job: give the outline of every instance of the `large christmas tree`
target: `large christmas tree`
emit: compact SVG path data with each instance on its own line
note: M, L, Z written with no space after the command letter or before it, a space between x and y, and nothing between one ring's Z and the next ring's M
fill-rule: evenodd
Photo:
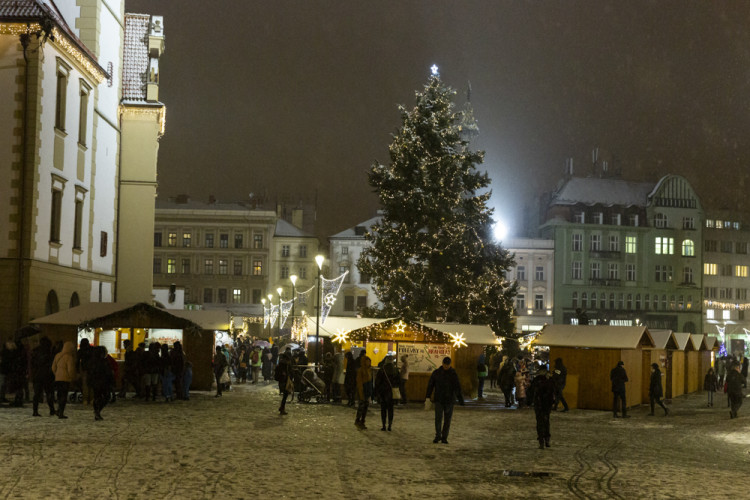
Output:
M371 245L362 253L358 266L361 272L370 276L382 307L373 313L383 316L397 316L415 320L489 324L497 334L512 334L512 305L516 287L504 279L504 272L513 264L511 255L492 239L492 210L486 205L491 193L488 189L490 182L487 174L478 172L476 166L482 163L484 152L471 151L461 132L466 122L462 112L455 111L452 99L456 93L443 83L435 70L422 91L416 93L416 105L411 111L400 105L402 124L390 146L390 165L374 163L369 174L369 181L379 196L384 217L365 236Z

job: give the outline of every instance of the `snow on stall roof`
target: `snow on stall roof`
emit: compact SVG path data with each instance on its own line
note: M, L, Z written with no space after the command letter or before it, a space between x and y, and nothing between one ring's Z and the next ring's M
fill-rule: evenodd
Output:
M126 13L125 18L124 44L122 85L123 99L140 103L146 101L146 84L149 65L148 44L148 33L150 25L150 15Z
M693 344L693 348L696 350L703 351L708 350L705 340L705 334L691 334L691 339Z
M230 313L226 310L169 310L170 314L190 321L198 325L204 330L212 330L229 331L230 327Z
M583 177L574 177L567 180L563 186L554 194L551 204L556 205L568 205L582 203L590 205L601 204L608 206L618 205L625 206L646 206L648 202L648 197L654 187L654 183L642 183L610 178Z
M706 336L706 348L711 351L714 350L718 350L719 348L719 343L717 338L712 336Z
M497 337L489 326L485 325L464 324L454 323L437 323L427 322L422 324L427 327L449 334L454 333L463 333L466 344L497 345Z
M694 348L690 333L674 332L674 335L678 345L678 350L682 351L689 350L694 350Z
M677 341L674 336L672 330L658 329L650 329L649 332L651 335L655 345L654 348L662 350L665 349L677 349Z
M388 321L395 318L363 318L351 317L329 316L325 319L325 323L320 325L320 335L324 337L329 337L334 335L340 331L352 331L372 325ZM307 316L309 334L313 336L316 329L316 317Z
M616 349L634 349L640 347L654 347L654 342L648 329L643 326L618 326L596 325L554 325L547 325L541 330L540 334L533 342L538 345L560 347L578 347Z

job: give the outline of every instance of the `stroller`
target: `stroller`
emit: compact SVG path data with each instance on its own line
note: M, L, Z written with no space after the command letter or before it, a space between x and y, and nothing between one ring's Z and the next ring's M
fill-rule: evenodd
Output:
M325 383L320 379L312 368L308 368L303 371L301 378L302 388L298 395L298 402L309 403L314 398L317 403L326 402L325 389Z

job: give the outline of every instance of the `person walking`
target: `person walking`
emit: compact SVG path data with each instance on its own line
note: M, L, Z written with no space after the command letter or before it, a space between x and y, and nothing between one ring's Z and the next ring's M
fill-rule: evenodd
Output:
M741 373L741 364L735 362L728 371L727 378L727 393L730 403L730 418L733 419L738 417L738 411L742 404L743 394L743 388L744 378Z
M477 394L477 399L481 400L484 399L483 394L484 382L488 375L488 368L485 361L485 354L481 353L478 359L477 368L478 385Z
M568 412L569 408L563 394L566 383L567 375L567 368L564 366L562 358L556 358L552 378L555 384L555 395L553 407L553 411L557 411L559 403L562 403L563 407L563 412Z
M489 370L490 388L494 388L497 384L498 374L499 376L499 370L502 359L502 357L499 351L495 351L490 357Z
M96 422L102 420L101 412L108 402L110 397L110 392L115 383L114 374L107 359L107 349L103 346L96 346L91 348L91 355L88 368L89 380L93 393L93 407Z
M67 419L68 417L64 415L65 408L67 403L68 393L71 383L76 377L76 350L74 345L71 341L67 341L63 345L62 351L55 355L52 365L52 370L54 374L58 405L57 414L59 419Z
M537 431L537 438L540 450L550 446L551 433L550 432L550 416L556 397L557 388L553 378L548 372L543 364L532 381L534 399L533 399Z
M341 403L342 399L341 392L342 394L342 386L345 382L345 367L344 354L341 352L337 352L334 356L334 370L332 383L333 385L333 390L332 394L334 403Z
M704 378L704 390L707 391L708 398L707 403L707 407L713 407L713 398L714 394L717 390L718 386L718 381L713 369L710 366Z
M625 383L629 381L624 367L624 363L621 359L617 364L610 372L611 388L613 395L613 414L616 419L618 416L618 400L621 401L621 408L622 418L629 418L626 412L626 390Z
M652 367L649 388L650 412L649 416L654 416L655 404L661 406L664 411L664 417L668 415L669 411L664 404L662 400L663 392L661 377L662 375L658 363L652 363L651 368Z
M516 400L519 409L525 405L530 407L532 402L527 400L527 396L526 391L528 372L525 366L523 366L516 372L515 379Z
M251 384L257 384L259 380L259 376L261 371L262 363L260 348L261 347L255 346L250 354L250 360L251 368L252 380Z
M80 378L82 395L84 405L88 405L92 404L93 398L93 391L89 379L89 365L93 350L91 345L89 339L84 337L80 342L80 346L77 353L77 372Z
M222 378L224 374L228 369L228 362L226 357L224 354L221 346L216 346L215 353L213 361L213 370L215 377L217 387L217 391L215 397L221 397L222 393L223 383Z
M451 366L451 357L445 357L441 366L433 371L428 382L425 400L429 400L434 395L435 431L435 436L433 443L441 442L444 444L449 444L447 440L449 433L454 405L457 400L462 407L464 405L464 401L457 372Z
M399 382L399 386L401 398L400 402L403 406L407 404L407 398L406 385L408 381L410 369L408 355L404 354L401 358L401 362Z
M359 358L360 365L356 377L357 390L359 399L359 404L356 415L355 421L355 425L362 430L366 429L365 422L370 400L372 398L373 388L371 369L371 360L368 356L364 355Z
M282 353L279 357L278 362L275 369L274 378L279 384L279 390L282 396L281 404L278 411L279 411L280 415L286 415L285 405L289 394L293 392L292 367L291 365L292 361L290 357L287 353Z
M510 357L505 357L502 365L499 371L498 383L504 395L506 409L514 404L513 397L513 390L515 383L515 376L516 370L513 361Z
M355 403L356 382L358 365L354 358L350 350L345 356L346 363L345 374L345 389L349 407L353 407Z
M391 431L394 414L394 407L393 388L399 389L399 384L400 376L399 372L393 363L393 359L389 356L386 356L384 365L378 372L375 379L374 390L381 407L381 422L382 424L381 431ZM386 426L386 416L387 418L387 429Z
M166 343L161 346L160 360L160 374L162 389L162 393L166 402L174 401L173 383L174 379L174 374L172 370L172 360L170 354L169 347Z
M175 341L170 352L170 357L171 369L174 376L174 386L175 384L177 398L181 400L184 399L183 386L184 385L183 381L185 366L185 358L181 342L179 341Z
M55 415L54 396L54 374L52 370L53 357L52 352L52 345L50 339L45 336L39 340L39 345L32 350L31 367L31 375L34 393L33 400L33 416L41 416L37 410L44 396L49 407L50 416Z

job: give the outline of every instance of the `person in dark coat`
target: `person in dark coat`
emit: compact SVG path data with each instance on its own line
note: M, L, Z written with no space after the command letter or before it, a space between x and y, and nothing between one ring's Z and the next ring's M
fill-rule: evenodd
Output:
M538 371L531 384L533 388L534 408L536 418L537 432L537 439L539 443L539 449L550 447L550 416L553 405L556 399L556 386L555 382L543 365Z
M565 367L561 358L556 358L554 364L554 371L552 375L552 378L555 384L555 397L553 406L553 410L557 411L559 402L563 404L563 412L568 412L569 408L563 394L566 383L567 375L567 368Z
M109 400L110 396L110 392L115 383L114 374L107 359L107 349L103 346L96 346L91 348L91 355L88 366L90 385L93 391L93 407L96 421L103 420L101 412Z
M357 372L356 383L357 391L359 402L355 419L355 424L358 428L363 430L367 429L365 422L369 406L373 391L373 385L371 369L371 359L365 355L359 356L359 367Z
M346 365L345 372L345 389L348 401L348 406L353 407L355 403L356 379L359 363L354 359L353 355L350 351L345 354Z
M92 404L93 394L92 387L90 382L89 369L89 365L92 353L92 349L89 339L85 337L81 339L79 348L77 352L77 371L80 377L81 383L83 401L84 405Z
M183 380L185 365L185 358L181 343L182 342L176 340L170 353L170 357L171 369L174 376L174 381L177 399L184 400Z
M625 384L628 380L623 361L619 361L616 367L611 370L610 375L611 384L613 395L613 414L616 419L618 416L618 400L621 401L621 412L623 418L628 418L626 407L626 391Z
M335 369L335 365L332 352L327 352L324 356L322 373L321 374L321 378L325 384L325 396L328 401L332 400L333 394L333 377Z
M140 380L138 374L137 359L137 355L132 347L132 343L128 340L123 340L123 346L125 349L123 368L123 375L121 381L121 387L119 395L120 398L125 398L127 390L129 385L132 385L137 397L139 390Z
M293 390L292 373L292 361L290 357L287 353L283 353L279 358L275 369L274 378L279 384L279 390L282 395L282 400L278 412L279 410L280 415L286 415L287 413L285 409L286 402L289 395Z
M34 392L33 401L33 416L40 416L38 409L43 397L45 397L50 410L50 416L55 415L54 396L54 374L52 371L52 364L54 357L52 353L52 344L47 336L40 338L39 345L32 350L31 367L31 375Z
M454 405L457 400L462 407L464 405L464 401L457 372L451 366L451 358L446 356L443 360L442 366L433 371L429 379L425 399L429 400L434 393L435 431L435 436L433 443L441 442L444 444L448 444L447 438L449 433Z
M222 389L223 383L221 382L221 378L225 371L228 370L228 362L227 358L224 354L221 346L216 346L215 354L213 360L213 370L215 377L217 387L217 391L215 397L222 397Z
M399 388L399 384L400 378L399 371L394 364L391 356L386 356L383 368L379 370L375 379L374 390L381 407L381 418L382 426L381 431L386 431L386 416L387 418L387 430L391 431L394 414L394 409L393 388Z
M483 393L484 383L488 375L488 368L486 364L485 353L481 353L478 359L477 366L478 387L477 392L477 396L479 400L484 399Z
M727 381L727 393L730 403L730 418L737 418L738 414L738 411L742 404L743 394L743 388L744 378L741 373L741 364L736 363L728 370Z
M708 396L707 405L709 407L713 407L713 395L717 390L719 385L718 380L714 371L710 366L704 378L704 390L707 391Z
M662 400L663 392L661 377L662 376L658 363L652 363L651 367L652 369L650 378L649 391L650 407L651 411L649 415L654 417L655 404L661 406L664 411L664 416L668 415L669 411L664 404Z
M505 407L510 407L514 404L513 397L513 391L515 384L515 376L516 370L513 361L510 357L506 357L499 371L498 379L498 383L504 395L505 403Z

